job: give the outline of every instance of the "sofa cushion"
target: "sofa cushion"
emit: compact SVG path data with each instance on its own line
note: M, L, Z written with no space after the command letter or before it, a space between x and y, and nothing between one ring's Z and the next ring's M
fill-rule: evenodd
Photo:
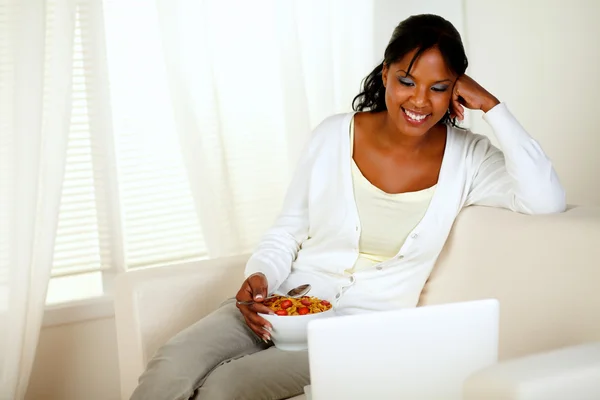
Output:
M600 291L597 286L600 281L600 208L572 208L562 214L529 216L495 208L471 207L462 211L422 293L419 305L426 305L496 297L500 302L500 360L577 344L600 340Z

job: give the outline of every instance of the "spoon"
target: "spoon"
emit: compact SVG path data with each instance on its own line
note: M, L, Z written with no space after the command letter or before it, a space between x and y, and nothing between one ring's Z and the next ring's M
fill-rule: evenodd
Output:
M311 284L304 284L299 286L288 291L285 297L294 298L302 297L308 293L311 289ZM251 305L255 303L255 301L237 301L237 305ZM268 296L262 301L269 299L279 296L279 295L272 294Z

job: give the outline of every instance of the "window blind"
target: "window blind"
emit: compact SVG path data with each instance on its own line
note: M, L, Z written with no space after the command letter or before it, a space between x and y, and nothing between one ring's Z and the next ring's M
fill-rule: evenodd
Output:
M134 59L120 43L130 34L130 17L135 14L134 9L107 6L105 14L106 49L110 88L110 99L97 99L98 92L94 91L96 60L91 58L96 43L90 40L95 33L90 23L92 8L89 1L79 0L75 20L73 51L72 113L52 273L52 277L60 279L49 286L54 298L66 299L61 292L70 290L65 282L86 282L97 290L99 275L89 273L110 269L115 261L111 254L110 223L118 223L122 233L124 260L120 260L128 269L190 260L205 257L206 249L190 189L172 116L168 111L170 107L165 79L160 67L158 48L143 49ZM99 146L90 125L94 110L93 101L109 101L111 108L114 149ZM104 182L106 152L112 152L117 172L117 185L109 187ZM115 218L108 219L103 201L119 202L117 208L122 212ZM144 25L143 12L137 26L141 34L152 35L152 30L158 28L156 24ZM82 275L78 281L64 279L74 275ZM53 4L49 2L50 19ZM128 27L126 32L118 27Z
M87 41L84 34L88 30L86 26L88 9L83 4L79 4L76 11L74 30L72 84L71 113L65 171L61 197L59 216L52 271L52 277L86 273L110 267L102 262L99 218L97 206L97 180L101 174L94 167L94 149L90 126L90 87L93 77L91 71ZM51 41L52 37L47 34L47 41ZM52 18L51 8L47 18ZM53 6L53 2L49 2L49 7Z
M141 4L129 1L105 1L104 8L108 63L119 191L121 204L126 266L132 268L178 262L205 257L207 252L199 220L192 195L175 124L160 43L158 19L153 3ZM135 30L131 29L131 19L135 17ZM136 57L131 56L133 49Z

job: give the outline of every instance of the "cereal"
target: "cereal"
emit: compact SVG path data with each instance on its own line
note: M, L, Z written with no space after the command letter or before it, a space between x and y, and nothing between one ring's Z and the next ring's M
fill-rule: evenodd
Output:
M306 296L299 298L290 298L282 296L278 296L267 300L263 303L271 308L277 315L286 316L292 316L312 314L323 312L329 310L332 306L328 301L319 299L315 297Z

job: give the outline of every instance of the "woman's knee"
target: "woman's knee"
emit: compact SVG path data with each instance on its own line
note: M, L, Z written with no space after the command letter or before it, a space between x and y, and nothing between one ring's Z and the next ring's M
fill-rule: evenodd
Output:
M193 392L203 381L209 372L223 361L245 355L260 350L264 344L249 334L239 316L235 305L226 304L202 320L180 332L161 347L157 351L148 364L146 369L140 378L137 393L148 393L146 398L141 395L133 399L170 399L189 398ZM152 392L161 393L165 396L160 397Z
M198 390L196 399L203 400L251 400L266 399L270 400L285 399L303 393L303 387L309 383L308 358L306 352L282 352L273 347L263 351L224 363L211 372Z
M264 399L264 397L258 396L254 389L256 385L255 374L251 371L244 371L239 364L235 360L226 362L215 369L207 378L203 384L198 390L196 399L201 400L233 400L254 399L252 400Z
M170 357L163 357L159 351L149 362L146 371L139 377L139 383L130 400L186 400L191 397L196 387L196 377L183 370L177 361Z

